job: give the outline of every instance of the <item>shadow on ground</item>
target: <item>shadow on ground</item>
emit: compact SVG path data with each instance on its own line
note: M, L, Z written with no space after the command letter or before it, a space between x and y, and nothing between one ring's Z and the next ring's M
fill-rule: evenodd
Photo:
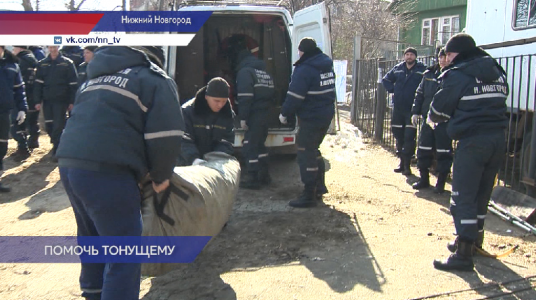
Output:
M20 172L7 175L2 178L2 182L10 186L12 190L10 193L3 194L0 200L0 204L14 202L32 195L36 193L47 186L49 182L47 179L48 175L57 167L57 163L51 161L49 155L45 155Z
M332 290L338 293L344 293L351 290L357 285L363 285L374 291L381 292L381 287L386 281L363 236L354 225L355 218L325 206L310 212L284 212L268 214L262 213L250 213L235 215L221 234L212 241L194 263L180 266L177 270L151 280L151 290L145 295L144 300L161 299L236 299L236 294L230 285L224 282L219 275L229 272L250 272L266 268L286 265L297 262L308 269L314 277L327 283ZM309 224L295 224L298 222L308 222Z
M475 259L475 270L478 272L463 273L465 272L454 273L468 283L473 291L458 292L458 296L464 295L481 295L486 298L477 297L481 299L524 300L529 300L536 299L536 292L533 285L536 281L536 274L533 276L523 277L512 270L504 263L500 260L478 256ZM470 298L476 298L473 296Z
M273 183L269 188L259 191L239 191L239 196L232 216L224 230L210 242L194 263L177 266L176 270L151 279L151 288L142 300L170 299L237 299L236 291L221 278L242 272L252 272L247 278L247 283L254 286L261 275L254 275L253 272L277 267L287 267L289 276L294 276L295 268L304 267L316 278L324 282L336 293L345 293L360 285L376 292L382 292L382 286L386 280L382 271L370 249L355 217L325 205L309 209L292 209L287 206L288 201L296 197L301 190L296 162L287 161L274 162L272 171ZM261 285L248 290L246 295L241 294L241 298L258 296L264 289L269 288L270 280L278 282L278 286L289 286L284 284L284 278L262 278Z
M43 190L36 194L31 197L26 204L29 210L25 213L19 216L19 220L26 220L33 219L39 217L42 213L47 212L57 212L67 208L71 207L69 200L66 194L63 186L60 180L54 186L48 189Z

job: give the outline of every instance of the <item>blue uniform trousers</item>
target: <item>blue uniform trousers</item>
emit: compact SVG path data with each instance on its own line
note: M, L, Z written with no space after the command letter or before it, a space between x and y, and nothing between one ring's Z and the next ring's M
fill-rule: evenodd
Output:
M315 122L306 121L299 119L299 130L297 136L297 148L298 146L297 158L300 170L301 179L305 186L305 189L325 188L324 180L325 168L325 164L319 148L329 128L330 123L323 124Z
M417 128L412 125L411 118L411 112L405 112L395 109L394 108L392 116L391 121L392 132L395 139L396 150L397 156L402 157L406 159L411 159L414 154L415 154L416 142L415 140L417 132Z
M20 149L27 149L26 130L26 121L20 125L19 126L16 120L18 114L18 110L12 108L11 113L11 125L10 130L12 138L17 141L19 150Z
M53 153L55 154L59 144L61 135L65 127L67 117L66 115L69 104L65 103L47 102L45 101L42 106L45 120L45 124L47 132L50 138L53 145Z
M457 142L457 147L455 153L450 211L453 217L457 234L461 240L470 241L476 241L478 231L483 230L488 205L494 184L496 175L503 162L506 150L505 134L502 130L492 134L480 135L462 139Z
M39 117L39 111L35 110L29 110L27 114L26 121L26 125L28 132L29 136L29 140L38 141L39 136L40 132L40 129L38 121Z
M436 171L446 174L450 172L453 160L452 147L452 141L446 131L448 123L444 122L439 124L433 129L425 122L422 123L417 153L418 163L417 165L419 169L429 169L433 162L434 156L434 152L436 153L437 165Z
M137 182L133 174L101 172L65 167L60 167L61 179L73 208L78 228L77 236L141 236L142 231L141 208L141 196ZM115 300L119 299L130 300L139 299L141 264L133 263L111 263L101 264L94 263L81 265L80 285L82 290L82 296L88 299Z
M3 159L7 153L9 136L10 124L10 117L9 113L0 113L0 171L4 170L3 169L3 162L2 164Z
M268 152L265 146L265 142L268 135L268 125L267 112L252 112L247 121L248 129L245 133L243 144L243 154L246 160L246 164L247 172L257 173L262 169L268 169Z

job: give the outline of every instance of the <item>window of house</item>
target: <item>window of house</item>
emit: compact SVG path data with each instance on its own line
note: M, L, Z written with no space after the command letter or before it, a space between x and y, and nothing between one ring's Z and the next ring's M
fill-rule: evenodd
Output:
M459 32L460 27L459 22L460 21L459 16L444 16L446 17L431 18L423 20L422 31L422 35L421 44L424 45L436 46L436 44L444 45L448 40L451 36Z
M515 11L514 28L519 29L527 28L536 26L536 0L517 0L513 3L515 3Z

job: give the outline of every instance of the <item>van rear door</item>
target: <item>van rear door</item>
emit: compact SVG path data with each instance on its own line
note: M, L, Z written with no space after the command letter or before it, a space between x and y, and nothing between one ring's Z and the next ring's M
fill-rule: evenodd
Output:
M305 37L311 37L315 39L319 48L327 55L331 57L332 55L331 51L330 24L328 11L324 2L307 7L296 12L293 18L294 23L293 26L293 32L292 39L293 47L292 52L293 62L297 61L299 57L297 48L301 39Z

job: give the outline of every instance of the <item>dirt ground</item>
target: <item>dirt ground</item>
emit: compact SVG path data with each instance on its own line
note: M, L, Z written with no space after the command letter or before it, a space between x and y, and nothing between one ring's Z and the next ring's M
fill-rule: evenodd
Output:
M141 285L140 300L208 299L454 299L536 299L534 288L536 272L536 238L488 213L484 249L497 254L515 245L520 247L512 254L499 260L479 256L475 258L476 273L448 273L435 270L432 265L433 258L447 257L446 243L453 238L453 223L448 209L450 194L436 195L430 190L415 192L409 185L419 179L414 176L405 177L392 171L397 162L391 153L362 139L358 130L348 123L348 107L341 107L341 129L337 134L327 136L321 148L329 169L326 175L329 192L324 198L324 205L310 209L292 209L286 204L300 193L301 187L297 165L293 157L285 156L272 157L271 171L274 183L260 191L240 190L229 223L192 264L176 265L178 269L160 277L144 277ZM12 193L0 195L0 236L53 235L74 235L76 231L73 213L59 179L57 165L46 156L50 148L47 136L41 136L41 147L25 162L17 163L9 157L5 158L6 171L2 179L14 189ZM78 278L79 264L0 264L0 299L79 299ZM10 141L10 154L16 144ZM523 290L511 295L500 294Z

